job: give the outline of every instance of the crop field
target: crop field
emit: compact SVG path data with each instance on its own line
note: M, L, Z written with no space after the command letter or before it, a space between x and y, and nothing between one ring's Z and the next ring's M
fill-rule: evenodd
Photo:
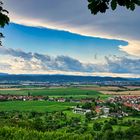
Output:
M52 88L48 89L50 88L40 89L28 89L12 90L0 90L0 94L4 94L7 95L5 94L20 95L28 95L29 92L32 96L45 96L60 97L71 97L78 98L91 97L95 97L100 96L102 98L106 98L110 95L105 95L99 92L99 91L84 89L73 87L75 88Z
M112 86L96 86L92 87L83 87L80 89L86 90L97 91L103 94L108 95L133 95L140 96L140 87L138 86L126 86L122 87Z
M84 90L89 90L102 91L112 91L121 90L125 90L125 88L114 86L88 86L86 87L87 86L80 88Z
M29 111L44 112L49 112L60 111L64 111L69 109L72 108L72 107L77 105L77 103L70 103L66 102L68 103L64 102L66 103L55 102L39 101L9 101L5 102L0 102L0 111Z
M11 95L28 95L29 92L32 96L41 96L58 97L68 97L79 98L92 97L96 97L100 96L102 99L106 99L106 98L111 95L105 95L97 91L91 90L86 90L75 87L71 88L52 88L34 89L20 89L4 90L0 90L0 94L6 95L10 94ZM64 103L56 102L38 101L9 101L5 102L0 102L0 111L30 111L45 112L62 111L66 111L73 106L75 106L78 104L76 103L68 103L70 102Z
M140 96L140 90L134 91L130 90L132 91L99 91L102 93L106 95L131 95Z

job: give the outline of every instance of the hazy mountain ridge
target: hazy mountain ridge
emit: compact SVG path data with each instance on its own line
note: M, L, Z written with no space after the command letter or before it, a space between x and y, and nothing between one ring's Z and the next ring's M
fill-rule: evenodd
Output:
M97 82L114 81L140 81L140 78L128 78L112 77L108 77L92 76L81 76L65 75L44 75L36 74L38 75L30 74L22 74L16 75L12 74L0 73L0 81L31 81L36 82L34 81L43 82Z

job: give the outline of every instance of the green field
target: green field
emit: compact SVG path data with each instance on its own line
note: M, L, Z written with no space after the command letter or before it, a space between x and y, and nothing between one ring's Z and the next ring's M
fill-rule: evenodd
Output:
M39 96L37 95L46 96L50 96L57 97L61 96L66 97L84 98L85 97L95 97L100 96L102 98L106 98L110 96L108 95L104 95L101 93L97 91L90 90L86 90L78 88L55 88L49 89L45 88L47 89L28 89L12 90L0 90L0 94L5 94L20 95L27 95L29 91L31 95L34 96Z
M28 95L29 91L32 96L43 96L60 97L71 97L75 98L96 97L100 96L103 99L105 99L110 96L109 95L105 95L97 91L80 89L81 88L53 88L49 89L45 88L46 89L29 89L11 90L0 90L0 94L8 95L6 94L15 95ZM77 103L68 103L70 102L62 103L56 102L38 101L8 101L6 102L0 102L0 111L14 111L12 110L19 111L31 111L44 112L61 111L67 110L69 108L73 106L77 105Z
M70 103L66 102L68 103L64 102L66 103L55 102L39 101L9 101L5 102L0 102L0 111L30 111L43 112L47 112L62 111L66 110L72 107L77 105L77 103Z

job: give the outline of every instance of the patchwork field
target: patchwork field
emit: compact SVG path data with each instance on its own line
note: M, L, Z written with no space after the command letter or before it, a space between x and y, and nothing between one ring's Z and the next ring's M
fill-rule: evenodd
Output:
M99 96L103 99L105 99L111 95L105 95L99 92L100 91L88 90L75 87L71 88L54 88L36 89L26 89L4 90L0 90L0 94L6 95L10 94L11 95L28 95L29 92L32 96L41 96L58 97L70 97L77 98L94 97L99 97ZM20 111L29 111L46 112L61 111L65 111L73 106L75 106L78 104L76 103L70 103L68 102L64 103L56 102L38 101L8 101L6 102L0 102L0 111L15 111L13 110Z
M55 88L44 88L22 89L14 88L16 89L0 89L0 94L7 95L9 94L14 95L28 95L29 92L32 96L39 96L60 97L71 97L76 98L95 97L99 97L99 95L102 99L106 99L109 97L113 95L140 95L140 91L139 89L140 87L135 87L131 86L127 87L123 87L105 86L90 86L86 87L73 87L65 88L67 87ZM8 101L6 102L0 102L0 111L15 111L13 110L20 111L30 111L45 112L62 111L66 111L72 107L73 106L77 105L77 103L68 103L70 102L63 103L57 102L39 101Z
M92 97L96 97L100 96L103 99L105 99L112 95L140 95L140 88L139 86L135 87L137 86L116 87L118 86L99 86L93 85L95 86L90 85L90 86L72 87L66 88L68 87L50 88L13 88L7 89L9 88L1 89L0 90L0 94L7 95L7 94L16 95L28 95L29 92L32 96L43 96L60 97L66 97L81 98Z
M107 98L108 96L109 95L105 95L99 92L100 91L86 89L78 88L75 87L71 88L54 88L38 89L28 89L12 90L0 90L0 94L4 94L5 95L9 94L14 95L28 95L29 92L32 96L45 96L60 97L71 97L78 98L91 97L95 97L100 96L102 98Z
M140 96L140 90L138 91L99 91L102 93L106 95L131 95Z
M122 87L112 86L103 86L99 87L101 86L98 86L94 87L84 87L80 89L87 90L92 90L97 91L106 95L133 95L140 96L140 86L126 86Z
M124 90L124 88L115 86L91 86L89 87L82 87L81 89L85 90L89 90L102 91L111 91L120 90Z

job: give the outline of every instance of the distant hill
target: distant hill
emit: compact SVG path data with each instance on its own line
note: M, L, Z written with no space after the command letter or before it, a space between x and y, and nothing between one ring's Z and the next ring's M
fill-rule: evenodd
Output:
M0 76L3 76L4 74L4 76L9 74L7 73L0 73Z
M129 79L116 77L117 78L111 77L106 77L90 76L81 76L65 75L15 75L5 74L1 73L0 76L0 81L23 81L42 82L53 82L57 83L70 82L96 82L111 81L129 81Z
M31 74L25 74L13 75L5 73L0 73L0 82L3 83L12 83L29 82L42 82L55 83L59 84L68 83L79 83L84 84L91 83L95 83L109 85L140 85L140 78L128 78L112 77L108 77L90 76L82 76L64 75L45 75L35 74L37 75Z

